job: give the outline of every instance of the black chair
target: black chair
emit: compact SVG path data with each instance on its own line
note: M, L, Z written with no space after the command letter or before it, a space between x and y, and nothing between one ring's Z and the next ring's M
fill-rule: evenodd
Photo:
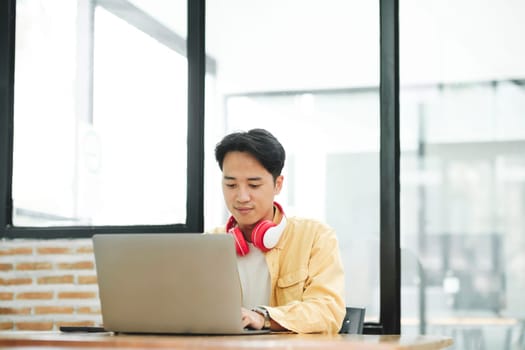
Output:
M341 328L339 332L341 334L363 334L363 327L366 308L348 307L346 309L346 314Z

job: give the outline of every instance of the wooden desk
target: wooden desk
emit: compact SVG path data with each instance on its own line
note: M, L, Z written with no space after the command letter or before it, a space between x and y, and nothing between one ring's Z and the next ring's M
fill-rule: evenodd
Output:
M105 349L109 348L124 349L173 349L177 350L190 349L201 349L216 350L220 349L237 350L245 349L254 350L312 350L316 349L337 350L341 349L356 350L428 350L443 349L453 344L452 338L436 336L406 336L386 335L382 336L370 335L301 335L288 333L244 336L188 336L156 335L115 335L111 333L99 333L79 334L51 332L0 332L0 350L58 350L86 348L93 349Z

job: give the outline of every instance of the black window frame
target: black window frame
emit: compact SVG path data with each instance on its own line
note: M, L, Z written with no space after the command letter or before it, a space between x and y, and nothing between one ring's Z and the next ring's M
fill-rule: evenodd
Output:
M204 12L205 0L187 1L187 19L188 33L186 41L161 23L155 23L151 17L126 0L93 0L88 3L92 26L95 6L99 6L119 17L143 31L155 37L160 42L187 57L188 61L188 127L187 138L188 142L187 167L186 222L166 225L63 226L43 227L18 227L13 225L12 218L13 209L12 192L13 146L13 113L16 17L16 0L7 0L0 3L0 21L2 25L0 32L0 134L1 140L0 167L0 238L31 238L42 239L65 238L87 238L97 233L126 233L149 232L165 233L172 232L202 232L204 228L203 211L204 183L204 80L207 68L213 74L215 70L215 62L204 55ZM139 17L149 19L149 26L140 26L145 22L136 19ZM90 80L88 90L92 88L92 75ZM88 59L88 64L92 64L92 57ZM88 98L92 99L92 90ZM92 36L88 41L93 41Z
M202 232L204 225L203 195L204 187L204 82L208 60L205 54L205 0L188 0L188 35L186 44L188 63L188 163L187 219L184 224L163 225L70 227L12 227L12 204L13 118L16 0L0 1L0 239L23 238L43 239L91 237L94 233L173 232ZM400 205L399 158L400 154L399 137L399 0L380 0L380 144L380 307L380 319L378 323L365 323L364 332L370 334L399 334L401 330L400 323L400 239L399 211Z

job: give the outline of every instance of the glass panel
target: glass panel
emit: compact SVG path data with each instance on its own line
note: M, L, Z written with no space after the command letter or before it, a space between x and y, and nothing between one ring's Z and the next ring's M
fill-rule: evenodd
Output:
M96 224L166 224L185 221L186 213L187 103L187 62L185 57L154 40L98 6L95 16L94 104L93 126L100 138L100 148L106 151L101 157L99 182L94 184L98 193L93 193L93 187L85 193L93 200L94 219Z
M92 1L61 2L43 1L17 1L17 51L15 67L15 120L13 180L14 225L22 226L173 224L186 222L187 92L187 60L169 44L169 35L157 40L152 29L159 25L153 18L131 6L117 16L105 9L103 0L90 16ZM180 36L173 32L174 40L180 42ZM126 14L134 20L129 23Z
M219 168L213 158L213 147L226 133L259 127L269 129L281 142L288 153L284 170L285 186L277 199L284 207L287 214L315 218L328 223L337 230L346 271L347 305L366 306L367 320L378 322L379 308L379 97L378 93L379 71L379 2L359 1L256 1L228 0L220 3L207 1L207 51L217 60L217 103L224 114L222 118L206 119L207 138L213 140L207 150L207 185L210 191L206 191L206 228L225 225L227 215L221 192ZM220 213L216 208L224 208Z
M77 10L75 2L37 1L17 1L14 103L14 137L12 194L14 203L13 224L22 226L26 225L69 224L77 222L74 211L76 203L74 196L76 129L74 92L76 71L75 57L77 40L76 35L76 22Z
M521 297L525 282L524 237L525 183L525 51L521 43L525 28L520 14L525 14L525 3L512 1L466 1L454 3L454 11L450 11L450 4L433 1L406 1L401 2L401 145L402 332L409 333L449 334L455 338L455 349L485 348L490 349L524 348L525 306Z

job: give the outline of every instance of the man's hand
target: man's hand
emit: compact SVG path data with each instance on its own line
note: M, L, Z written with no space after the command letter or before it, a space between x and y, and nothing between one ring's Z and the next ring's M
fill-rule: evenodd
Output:
M242 324L243 328L247 327L253 329L259 330L263 328L264 326L264 320L265 322L264 316L256 312L241 307Z

